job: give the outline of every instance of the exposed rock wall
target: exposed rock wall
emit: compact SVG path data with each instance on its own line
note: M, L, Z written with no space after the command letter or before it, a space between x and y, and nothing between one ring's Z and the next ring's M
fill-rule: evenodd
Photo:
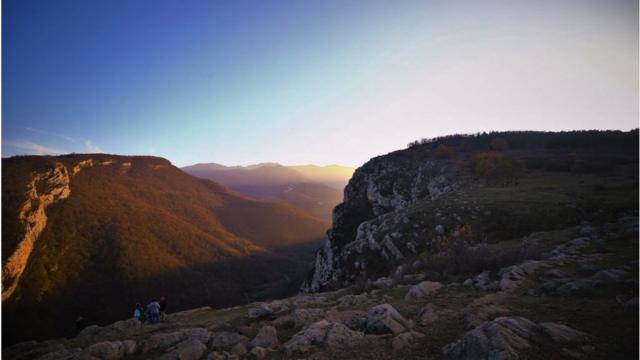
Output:
M428 149L409 149L374 158L357 170L345 189L344 202L334 209L332 228L328 231L324 245L317 253L314 267L301 287L302 292L315 292L332 287L338 287L349 284L357 275L366 271L366 263L354 260L358 254L366 254L383 262L390 259L401 260L406 252L415 252L414 245L395 230L408 222L404 211L419 202L433 200L448 192L456 189L455 174L455 165L450 161L433 159Z
M56 202L69 197L71 192L69 185L70 180L68 170L64 165L57 163L54 167L45 172L34 174L27 186L26 199L20 208L18 219L24 226L24 235L13 252L3 266L2 279L2 301L6 300L13 294L17 287L21 276L25 269L37 238L47 225L46 208Z

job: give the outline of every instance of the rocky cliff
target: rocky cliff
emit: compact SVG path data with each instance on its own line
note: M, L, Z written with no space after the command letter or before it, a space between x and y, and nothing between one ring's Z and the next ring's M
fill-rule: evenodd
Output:
M44 172L33 172L26 188L25 200L19 209L18 220L25 230L14 251L3 264L2 279L2 301L7 300L15 291L33 250L36 240L47 224L46 208L55 202L68 198L71 192L69 185L69 175L66 167L60 163L56 163L54 167Z
M335 208L333 218L333 226L328 232L323 246L318 252L311 275L302 286L302 291L313 292L332 286L349 285L358 275L367 272L368 262L392 264L404 259L406 254L415 254L426 247L426 243L413 238L411 234L402 232L401 228L409 223L406 210L424 201L436 200L442 195L461 187L462 178L458 175L454 161L432 159L431 150L426 148L416 152L417 158L405 156L400 152L372 159L357 170L345 189L344 202Z
M593 216L607 210L587 201L583 194L572 193L568 183L578 181L588 174L604 174L623 164L635 164L637 159L632 150L637 144L637 132L592 132L558 133L514 132L447 137L414 143L410 148L374 158L356 170L345 190L344 201L334 209L332 227L327 233L323 246L318 252L313 266L301 288L302 292L314 292L346 286L358 281L374 280L383 276L395 281L409 270L415 261L422 261L425 254L436 254L450 249L447 243L462 242L469 246L505 240L535 231L574 225L586 214ZM586 193L593 189L581 189Z

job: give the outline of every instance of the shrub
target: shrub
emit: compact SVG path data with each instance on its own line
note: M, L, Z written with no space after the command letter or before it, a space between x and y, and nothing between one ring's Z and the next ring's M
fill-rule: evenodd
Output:
M508 144L506 140L502 138L498 137L499 138L493 138L490 143L489 148L492 150L499 151L503 151L508 149Z
M515 167L512 159L506 155L493 151L479 153L472 158L470 163L475 175L491 183L506 186L515 182Z
M456 151L454 147L446 145L447 144L439 144L435 150L434 154L436 158L441 159L450 159L455 157L456 155Z

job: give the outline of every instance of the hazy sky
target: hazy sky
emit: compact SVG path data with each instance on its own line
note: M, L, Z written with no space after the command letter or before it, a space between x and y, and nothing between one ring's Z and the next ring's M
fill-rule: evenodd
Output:
M180 166L203 161L240 165L274 160L286 164L302 163L360 165L371 157L405 147L410 140L453 133L497 130L628 129L638 127L638 2L609 0L487 1L213 1L167 0L127 1L2 0L2 155L78 152L104 152L120 154L151 154L165 157Z

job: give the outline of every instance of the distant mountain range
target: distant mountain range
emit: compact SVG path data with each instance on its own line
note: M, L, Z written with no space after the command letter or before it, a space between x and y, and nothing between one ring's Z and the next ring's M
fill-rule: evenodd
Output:
M45 338L72 334L76 317L83 316L88 324L112 321L128 317L133 305L161 295L166 295L173 310L203 305L224 306L287 293L296 288L329 224L293 206L259 201L234 192L214 182L190 176L163 158L103 155L27 156L2 159L2 194L3 326L12 330L3 332L3 341L10 343L26 338ZM259 167L267 174L269 167Z
M275 163L263 163L247 166L226 166L214 163L207 163L183 167L182 170L194 176L215 181L241 193L258 199L286 203L304 210L321 219L330 220L333 208L342 201L343 191L353 172L353 168L335 165L323 166L308 165L292 166L286 166Z

